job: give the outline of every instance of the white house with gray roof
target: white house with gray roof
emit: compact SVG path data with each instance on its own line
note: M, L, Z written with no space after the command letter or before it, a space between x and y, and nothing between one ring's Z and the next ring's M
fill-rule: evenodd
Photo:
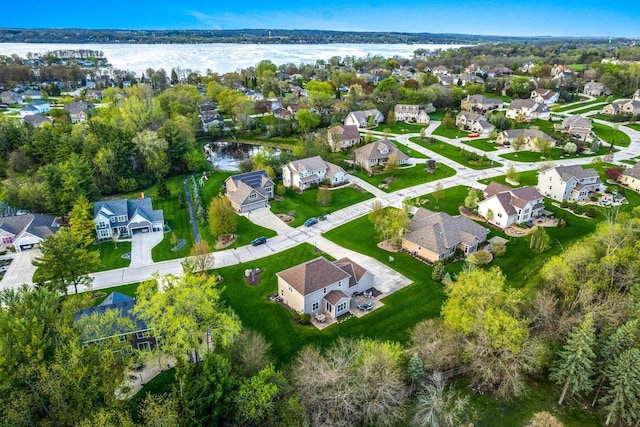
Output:
M536 119L549 120L551 112L548 105L544 103L540 103L530 99L516 99L511 102L506 111L506 117L514 120L531 121Z
M502 228L506 228L512 225L526 222L541 216L544 208L544 198L535 187L531 186L516 188L511 188L496 182L491 182L484 191L485 199L478 202L478 214L486 218L488 222Z
M488 229L463 216L453 217L444 212L434 212L420 207L412 218L408 227L410 231L401 237L402 249L431 263L450 257L459 249L466 255L470 254L478 250L480 244L486 241Z
M354 125L337 125L339 126L334 126L328 129L327 138L332 151L336 152L350 148L357 144L360 140L360 136L358 126Z
M375 165L385 165L390 158L395 157L395 158L399 164L406 164L409 160L409 156L408 156L397 148L395 144L386 138L370 143L355 150L355 163L370 172Z
M42 214L27 214L23 215L19 215L0 217L0 249L4 250L10 246L14 246L17 252L23 252L32 249L46 237L53 234L59 230L59 225L54 216Z
M277 273L278 283L278 296L287 305L298 312L312 314L323 312L335 318L349 312L351 299L355 293L360 293L373 287L374 277L372 273L348 258L343 258L332 262L323 257L320 257Z
M578 115L570 116L563 119L562 123L554 125L555 130L564 133L568 133L571 138L582 141L586 141L591 138L593 125L588 118Z
M258 170L231 176L225 180L225 192L226 196L230 201L233 208L239 212L247 212L269 206L269 202L274 196L274 183L265 170Z
M378 110L376 109L370 109L372 110L354 111L350 112L345 119L344 122L345 125L354 125L360 128L367 128L371 125L374 127L385 121L385 119L383 114Z
M283 185L288 188L296 188L300 190L304 190L309 187L327 181L330 185L335 186L345 183L347 180L347 173L341 167L325 161L319 156L315 156L309 158L301 159L292 161L283 166Z
M394 108L395 120L405 122L423 124L429 124L430 120L428 113L434 111L435 109L432 104L427 105L428 111L420 105L414 104L397 104Z
M152 207L152 202L151 198L144 198L140 199L119 199L94 202L94 219L96 230L97 240L103 240L110 239L114 236L122 238L129 238L134 234L140 232L148 232L163 231L164 227L164 219L162 210L154 210Z
M516 138L523 137L527 150L537 151L535 140L539 138L549 140L551 148L555 146L556 140L544 132L537 129L511 129L500 132L495 142L501 145L511 145Z
M605 188L596 170L591 168L584 169L580 166L566 166L550 167L539 171L538 178L537 190L542 194L557 201L584 202L596 192L603 192Z

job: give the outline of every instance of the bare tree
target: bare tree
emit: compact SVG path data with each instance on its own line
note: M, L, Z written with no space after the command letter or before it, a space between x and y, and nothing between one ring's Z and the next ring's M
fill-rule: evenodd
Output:
M243 328L239 335L235 338L232 348L232 358L234 364L245 377L250 377L269 365L273 362L272 358L270 354L271 346L269 342L265 339L263 335L246 328Z
M414 416L413 420L415 424L421 426L444 427L456 427L462 425L468 416L469 396L463 397L457 392L449 386L447 386L442 374L438 372L433 374L418 395L417 400L417 410Z

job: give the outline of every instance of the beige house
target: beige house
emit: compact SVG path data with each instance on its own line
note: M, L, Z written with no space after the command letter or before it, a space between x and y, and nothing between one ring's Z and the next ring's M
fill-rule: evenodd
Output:
M584 85L583 94L590 96L605 96L611 94L611 90L607 88L604 84L600 82L596 82L592 80Z
M267 207L270 199L274 198L274 183L265 170L259 170L236 175L230 177L225 180L226 197L230 200L232 207L239 212L249 212L256 209Z
M547 134L537 129L512 129L501 132L495 142L501 145L510 145L516 138L520 137L524 138L525 144L524 149L533 151L537 151L535 140L538 138L545 139L550 141L550 146L554 147L556 143L556 140Z
M331 148L331 151L336 152L351 148L357 144L360 140L360 136L358 126L352 125L338 125L328 129L328 142Z
M367 128L371 125L376 126L383 122L384 122L384 116L379 110L375 109L370 109L372 110L354 111L350 112L345 119L344 124L347 125L357 126L359 128Z
M503 107L503 101L499 99L489 98L482 95L476 94L478 95L469 95L461 101L461 107L463 110L470 111L480 112L484 113L491 110L501 108Z
M456 124L459 129L468 131L482 135L487 135L493 130L494 126L487 121L484 116L478 113L466 111L461 111L456 117Z
M588 118L578 115L565 118L562 123L554 126L555 130L564 133L568 133L570 137L581 141L585 141L591 137L592 133L592 123Z
M537 119L548 120L550 117L550 108L545 104L536 102L530 99L518 99L512 101L506 111L506 117L512 119L520 121L531 121Z
M632 168L626 169L618 179L621 183L636 191L640 191L640 163L636 163Z
M554 91L549 89L537 88L532 91L530 98L534 101L540 104L544 104L550 106L558 101L559 97L558 93Z
M601 114L610 115L624 114L635 115L640 115L640 100L632 99L622 99L611 102L612 103L604 107Z
M409 223L409 232L401 238L402 242L402 249L431 263L447 258L455 254L456 249L460 249L466 255L473 253L479 248L479 244L485 241L488 233L487 229L467 218L462 216L453 217L443 212L433 212L420 207Z
M312 314L323 312L335 318L350 312L351 299L355 293L360 293L373 287L374 281L374 275L348 258L343 258L330 263L325 257L320 257L280 272L276 273L278 280L278 297L287 305L298 312Z
M397 149L396 145L388 139L385 138L366 145L355 150L355 163L370 172L374 166L386 164L390 157L395 157L399 164L406 164L409 160L409 156Z
M318 155L313 157L291 161L282 167L283 175L283 185L288 188L296 188L300 190L304 190L309 187L327 181L330 185L335 186L345 183L347 180L347 173L341 167L325 161Z
M423 124L429 124L430 118L426 110L419 105L397 104L394 108L395 120L405 122Z

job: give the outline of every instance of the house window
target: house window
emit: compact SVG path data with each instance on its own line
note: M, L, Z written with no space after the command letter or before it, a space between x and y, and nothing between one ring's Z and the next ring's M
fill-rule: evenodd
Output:
M293 291L292 287L289 285L288 288L289 292L292 293Z
M312 305L312 311L315 311L319 309L319 302L314 302Z
M502 217L502 214L500 213L497 214L498 217Z
M122 342L126 342L127 340L125 335L120 335L119 337L119 341Z
M255 193L253 193L249 195L249 199L252 200L257 198L257 194Z
M333 312L333 306L328 302L326 302L326 310L331 313Z
M347 306L347 302L346 301L337 305L336 309L336 313L339 313L345 310L346 310Z
M323 294L326 294L327 292L327 288L325 288L327 287L323 288Z
M281 296L285 295L284 294L284 289L281 289Z
M136 337L139 339L142 339L150 336L148 331L139 331L136 333Z
M150 345L151 344L147 341L139 343L137 345L138 350L145 351L149 351L151 350Z

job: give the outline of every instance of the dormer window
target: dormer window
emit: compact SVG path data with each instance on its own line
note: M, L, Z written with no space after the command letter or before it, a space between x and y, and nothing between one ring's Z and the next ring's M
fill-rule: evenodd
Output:
M257 194L256 193L252 193L249 195L249 199L252 200L257 198Z

